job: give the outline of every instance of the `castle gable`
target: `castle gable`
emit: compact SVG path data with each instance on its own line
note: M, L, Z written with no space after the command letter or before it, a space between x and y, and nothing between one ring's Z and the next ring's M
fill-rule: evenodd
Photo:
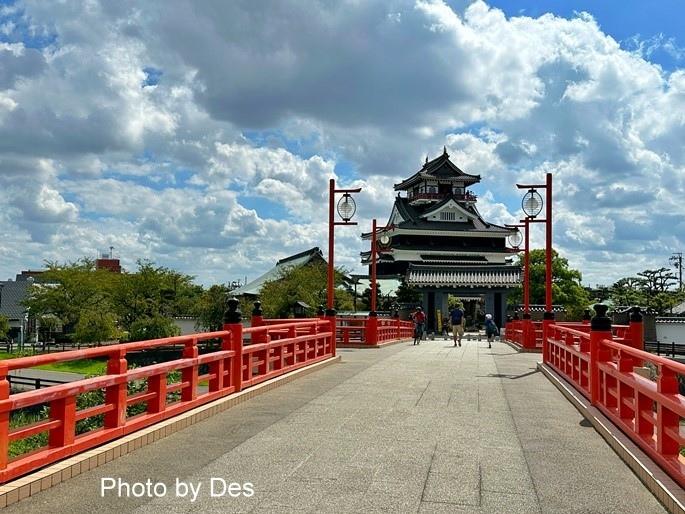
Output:
M431 208L422 213L419 217L426 221L446 222L465 223L471 222L479 216L469 211L451 198L448 198L444 201L436 204Z

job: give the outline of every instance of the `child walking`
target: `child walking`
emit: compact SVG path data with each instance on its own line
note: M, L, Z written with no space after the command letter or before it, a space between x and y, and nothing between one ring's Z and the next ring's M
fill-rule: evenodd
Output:
M491 344L494 337L499 335L499 330L495 323L492 319L492 314L486 314L485 318L485 330L488 343L488 348L491 348Z

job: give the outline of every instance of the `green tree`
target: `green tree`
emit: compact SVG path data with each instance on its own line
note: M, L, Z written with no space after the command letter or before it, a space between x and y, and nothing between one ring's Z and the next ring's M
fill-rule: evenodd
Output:
M612 285L610 289L609 297L613 304L617 306L642 306L646 305L646 299L643 292L644 284L644 280L637 277L627 277L619 280Z
M397 298L397 302L401 304L414 304L417 306L421 304L422 300L422 294L415 288L409 286L403 278L401 282L396 291Z
M552 296L554 304L563 306L567 311L568 320L580 320L590 301L587 291L581 286L582 274L578 271L569 268L567 259L559 256L557 251L552 249ZM534 249L529 252L529 283L530 287L529 294L530 305L540 304L544 306L546 299L546 253L544 249ZM517 303L523 303L523 286L517 286L508 296L510 302ZM518 265L523 265L523 257L519 255Z
M6 341L10 330L9 320L10 319L4 316L0 316L0 340L5 341Z
M116 322L116 318L112 312L100 310L87 310L82 312L77 323L76 323L72 337L73 342L80 346L94 343L99 345L102 342L121 338L121 332L117 329Z
M181 331L172 318L165 317L160 315L148 316L138 318L130 325L129 338L130 341L138 341L176 336L180 335Z
M32 287L30 297L25 304L33 315L45 320L52 319L72 332L72 339L78 344L90 344L120 337L125 330L133 340L163 337L178 335L179 331L172 317L191 313L195 300L202 292L202 288L192 283L193 277L144 261L138 261L138 270L134 273L113 273L107 270L96 270L95 261L84 258L78 261L64 264L48 263L40 282Z
M657 311L659 315L663 315L675 305L678 303L679 296L676 291L672 291L669 289L678 283L677 277L666 268L663 267L655 270L646 270L637 274L642 280L642 292L645 298L647 306Z
M101 341L88 336L96 337L100 333L114 334L117 330L113 317L105 316L112 311L111 288L116 275L106 270L97 270L94 261L85 258L75 262L69 262L61 265L54 262L48 262L40 283L33 284L28 300L23 303L29 308L32 315L40 318L51 316L57 319L65 328L74 330L80 323L83 315L92 321L99 317L102 323L111 323L108 327L99 326L97 330L86 329L86 322L81 323L81 329L77 338L80 343L97 343Z
M685 293L672 288L679 283L676 277L667 267L654 270L648 270L638 273L636 277L630 277L621 279L614 284L611 289L611 300L617 306L639 306L653 309L660 315L665 315L673 307L685 299Z
M264 316L268 318L286 318L292 316L294 303L300 300L314 308L327 304L327 264L322 261L310 263L306 265L289 267L282 270L277 277L264 283L261 289L260 294ZM334 309L339 310L351 310L353 306L353 296L347 291L337 286L334 292ZM342 272L336 269L335 286L342 284Z
M226 309L230 291L230 286L221 284L223 285L212 285L196 297L195 305L191 309L193 316L197 319L196 326L196 330L211 332L221 330L223 326L223 316ZM250 313L243 312L243 316Z
M371 302L372 291L370 287L364 290L360 299L361 303L362 310L371 310ZM382 294L380 286L377 282L376 285L376 310L380 310L382 299Z
M133 341L178 335L178 330L173 320L173 316L186 315L192 312L192 303L199 293L197 287L192 284L193 277L176 272L165 267L157 267L149 261L138 261L138 270L134 273L124 273L118 276L113 289L113 307L122 328L129 333L129 339Z

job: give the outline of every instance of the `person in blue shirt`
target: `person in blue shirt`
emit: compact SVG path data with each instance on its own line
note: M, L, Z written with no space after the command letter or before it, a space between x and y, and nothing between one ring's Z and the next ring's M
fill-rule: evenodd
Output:
M465 314L460 305L456 305L450 312L449 316L449 320L452 327L454 346L461 346L461 341L464 334Z

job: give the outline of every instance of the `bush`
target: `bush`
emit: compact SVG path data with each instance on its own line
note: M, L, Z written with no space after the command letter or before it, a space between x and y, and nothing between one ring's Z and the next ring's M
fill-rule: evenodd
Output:
M12 458L46 446L48 442L48 432L44 431L38 434L9 443L8 457ZM12 413L10 420L10 428L22 427L49 418L49 406L45 406L18 410ZM105 389L98 389L77 395L76 405L77 411L101 405L105 402ZM104 414L98 414L76 422L75 434L78 435L104 427ZM128 396L147 391L147 379L128 382ZM127 417L131 417L145 412L147 407L146 402L140 402L127 407ZM167 384L177 383L181 381L181 371L172 371L167 374ZM167 393L167 403L172 403L180 399L180 392ZM91 378L98 375L92 375L85 378ZM131 369L136 367L131 365Z

